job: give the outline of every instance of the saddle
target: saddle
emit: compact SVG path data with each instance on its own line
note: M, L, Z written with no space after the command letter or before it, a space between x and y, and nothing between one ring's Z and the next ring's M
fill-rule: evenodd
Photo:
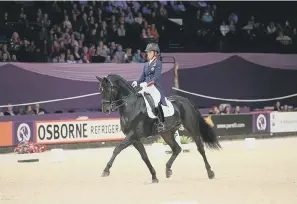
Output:
M156 113L155 104L154 98L148 93L145 92L144 94L139 94L140 96L144 98L148 114L149 117L153 119L158 118L155 116L159 113ZM169 117L174 115L175 111L173 106L171 102L166 98L165 98L167 106L161 105L163 112L163 114L164 118Z
M157 114L155 110L155 105L153 97L148 93L147 94L145 91L144 96L146 99L151 108L151 109L153 112L155 116Z

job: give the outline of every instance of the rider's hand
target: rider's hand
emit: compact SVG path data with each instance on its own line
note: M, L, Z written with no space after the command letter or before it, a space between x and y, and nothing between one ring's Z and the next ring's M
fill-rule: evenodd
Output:
M140 87L144 88L147 87L147 83L146 82L142 82L141 84L140 82Z
M137 86L137 81L133 81L132 86L135 87Z

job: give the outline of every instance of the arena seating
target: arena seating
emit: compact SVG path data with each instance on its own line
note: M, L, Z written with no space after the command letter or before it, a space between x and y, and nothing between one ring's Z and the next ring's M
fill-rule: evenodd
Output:
M40 62L66 62L70 63L109 62L125 63L132 62L142 62L146 59L143 50L146 43L153 41L158 41L163 51L224 52L271 52L296 53L296 33L294 13L294 2L278 3L268 3L248 2L244 3L228 2L166 2L162 1L150 2L107 2L1 2L1 14L0 53L1 61ZM182 25L176 23L171 19L181 19Z

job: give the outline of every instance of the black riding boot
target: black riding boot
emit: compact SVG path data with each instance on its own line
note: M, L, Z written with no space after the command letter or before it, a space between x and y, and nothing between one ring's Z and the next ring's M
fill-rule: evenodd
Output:
M156 109L156 113L157 113L156 115L158 118L157 131L160 132L164 131L165 129L164 125L165 119L164 121L164 116L161 104L159 103L157 108Z

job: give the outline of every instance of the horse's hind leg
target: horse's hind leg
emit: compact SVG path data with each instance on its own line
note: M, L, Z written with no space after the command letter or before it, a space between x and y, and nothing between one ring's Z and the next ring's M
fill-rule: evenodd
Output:
M156 172L151 163L149 159L143 144L139 141L135 141L133 144L133 146L137 149L140 154L143 161L144 161L148 168L152 176L152 182L154 183L158 183L158 180L156 176Z
M205 165L205 167L207 171L208 177L209 179L213 179L215 177L215 173L211 170L211 167L208 161L205 153L205 149L200 137L201 136L195 136L193 137L196 144L197 148L199 152L203 158Z
M171 168L173 163L182 150L182 149L178 144L176 141L174 136L175 132L176 131L170 131L170 132L163 134L162 133L162 137L166 143L170 146L172 150L172 154L170 158L166 164L166 177L168 178L172 175L172 171Z

